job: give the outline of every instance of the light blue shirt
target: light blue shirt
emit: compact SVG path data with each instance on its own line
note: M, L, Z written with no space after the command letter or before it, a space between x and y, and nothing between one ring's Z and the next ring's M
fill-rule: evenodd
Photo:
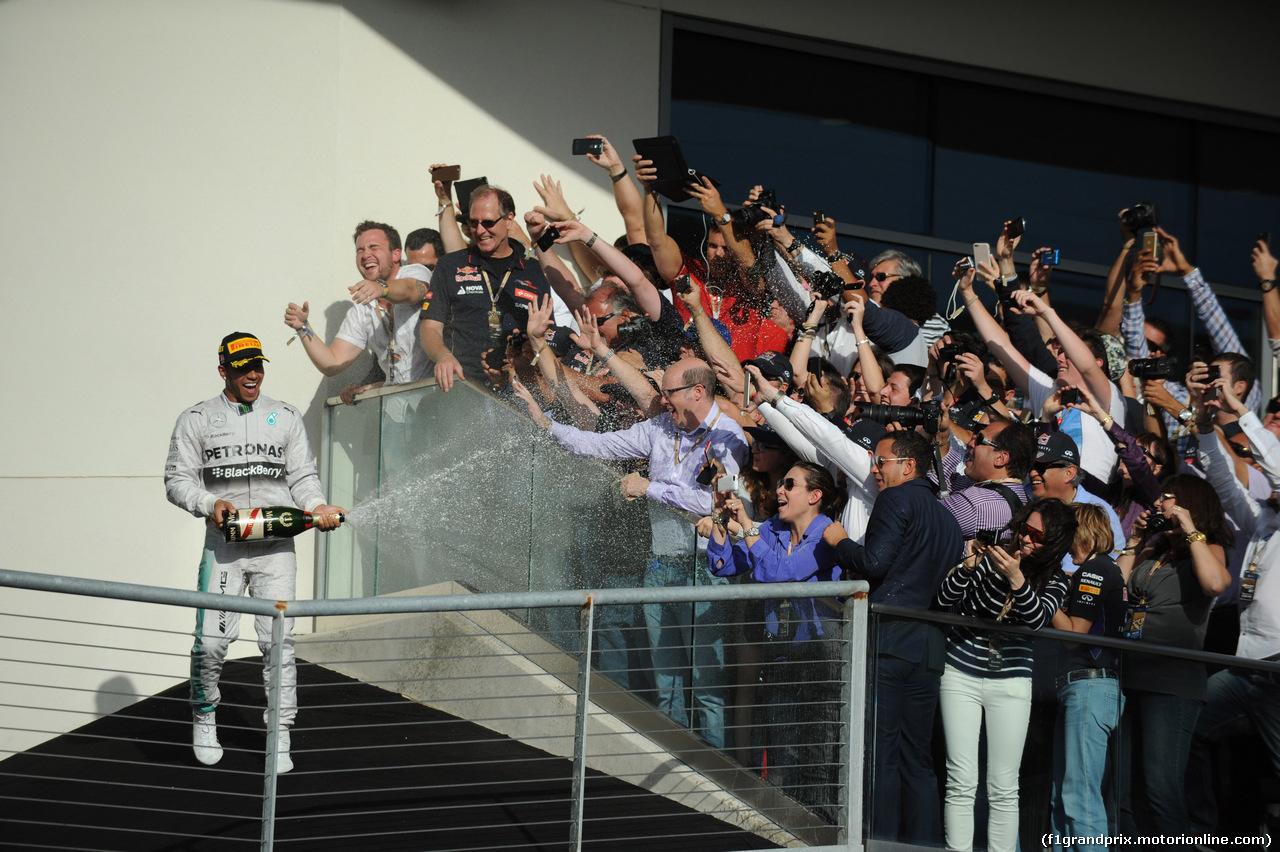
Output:
M708 415L694 430L687 432L677 427L670 412L642 421L625 430L603 433L588 432L555 422L551 426L550 433L562 446L577 455L608 459L648 459L650 466L647 498L657 503L703 516L711 514L715 504L712 489L695 481L709 454L720 462L729 476L737 475L749 453L745 434L736 422L713 403ZM693 525L683 518L666 511L650 511L654 553L660 555L688 555L695 552L696 542Z

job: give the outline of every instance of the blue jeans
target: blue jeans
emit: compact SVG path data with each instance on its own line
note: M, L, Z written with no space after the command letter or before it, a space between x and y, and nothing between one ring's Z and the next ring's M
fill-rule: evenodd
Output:
M1207 702L1195 727L1191 765L1188 775L1188 795L1193 827L1208 832L1217 828L1217 809L1212 781L1211 766L1212 746L1229 736L1256 732L1265 746L1274 772L1280 775L1280 677L1266 672L1243 669L1227 669L1215 673L1209 680Z
M1123 705L1119 682L1114 678L1098 678L1067 683L1058 690L1059 708L1055 727L1052 831L1060 836L1089 837L1116 835L1114 826L1109 827L1106 807L1102 791L1110 739L1119 721ZM1105 850L1104 846L1078 846L1077 850Z
M672 604L651 603L644 606L658 707L682 724L698 730L709 744L722 750L725 746L724 707L726 698L725 649L727 602ZM643 581L646 588L728 584L727 578L715 577L696 565L694 555L684 556L659 556L650 565ZM690 710L699 715L698 724L692 724Z
M1122 734L1125 744L1122 777L1128 779L1128 823L1121 826L1124 833L1137 835L1180 834L1190 831L1185 779L1192 739L1201 707L1200 703L1191 699L1130 689L1126 694L1127 706L1123 718Z

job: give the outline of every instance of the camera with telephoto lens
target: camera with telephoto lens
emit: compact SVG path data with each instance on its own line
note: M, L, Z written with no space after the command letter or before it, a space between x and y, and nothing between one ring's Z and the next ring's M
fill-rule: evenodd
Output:
M1142 359L1134 359L1129 362L1129 370L1133 376L1141 380L1154 380L1167 379L1176 374L1174 359L1169 357L1154 357Z
M885 425L896 422L908 429L923 426L928 433L936 433L939 426L938 422L941 412L941 403L935 399L916 406L902 406L875 404L859 405L859 411L863 417Z
M847 285L838 275L826 270L816 270L809 273L808 278L812 290L824 299L830 300L840 295Z
M1159 226L1159 215L1157 206L1151 202L1141 202L1125 210L1120 217L1121 223L1129 230L1135 232L1154 228Z

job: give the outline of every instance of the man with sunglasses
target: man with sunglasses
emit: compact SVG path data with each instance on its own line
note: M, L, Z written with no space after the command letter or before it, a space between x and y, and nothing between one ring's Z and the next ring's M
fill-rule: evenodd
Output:
M1037 440L1036 453L1029 479L1033 499L1055 498L1067 503L1086 503L1099 506L1107 516L1117 549L1125 539L1119 519L1115 511L1106 501L1080 486L1081 472L1079 465L1080 453L1075 441L1066 432L1049 432L1040 435ZM1063 558L1063 571L1069 575L1073 574L1077 567L1069 554ZM1112 552L1113 559L1118 553L1118 549Z
M702 517L711 514L714 508L712 487L698 482L699 471L713 458L729 477L736 476L749 455L745 434L734 419L719 408L714 399L715 374L705 362L686 357L665 370L660 387L666 413L638 423L626 430L606 433L588 432L555 422L534 406L529 411L535 422L573 454L611 460L644 459L649 462L649 478L631 474L621 480L621 492L626 499L645 497L658 504ZM699 731L710 744L721 749L725 744L724 718L725 686L723 625L730 619L723 605L697 604L646 604L645 609L658 705L676 720ZM706 585L726 583L696 565L696 554L705 552L705 546L698 547L694 524L668 511L656 510L650 512L653 558L643 582L646 587Z
M1035 454L1035 438L1030 426L1012 421L997 420L974 430L965 452L964 478L953 478L952 493L942 504L954 515L966 540L974 538L979 530L997 530L1007 526L1016 510L1030 501L1023 481L1028 474Z
M471 192L468 224L472 237L471 246L444 256L437 265L421 307L420 335L422 347L435 364L434 375L441 389L449 392L455 380L482 374L481 355L506 338L512 331L526 328L530 306L537 306L551 289L539 263L526 259L524 245L513 238L515 207L511 194L495 186L484 185Z
M937 844L942 840L941 819L931 748L931 738L943 664L944 644L941 632L925 622L884 620L877 639L875 714L877 767L872 807L872 837L921 844ZM895 431L880 439L871 469L880 491L868 522L864 545L847 538L837 524L824 537L836 550L840 566L851 575L870 581L870 602L928 610L946 572L962 558L964 545L959 524L937 499L927 475L933 456L929 439L915 431Z

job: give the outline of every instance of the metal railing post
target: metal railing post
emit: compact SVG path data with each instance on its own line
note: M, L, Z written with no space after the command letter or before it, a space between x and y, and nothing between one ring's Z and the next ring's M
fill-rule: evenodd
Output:
M587 734L590 698L589 690L591 661L593 648L594 602L589 596L586 603L581 609L579 615L579 624L582 637L578 676L576 714L574 740L574 761L572 785L572 813L570 827L570 852L580 852L582 845L584 810Z
M269 678L267 700L267 727L261 840L260 845L261 852L270 852L273 848L278 775L277 767L278 731L280 722L284 628L286 603L282 601L278 603L272 623L272 642L269 657Z
M848 850L862 850L864 836L863 793L866 720L867 682L869 659L868 627L869 623L867 592L858 592L845 599L846 651L843 666L846 676L843 683L842 720L846 734L846 753L840 763L842 776L840 788L844 795L843 809L845 816L842 827L842 841Z

